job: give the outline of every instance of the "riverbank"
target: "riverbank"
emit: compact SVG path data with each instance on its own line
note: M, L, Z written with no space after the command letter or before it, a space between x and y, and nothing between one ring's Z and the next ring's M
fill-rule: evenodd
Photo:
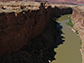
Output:
M73 25L74 27L74 23L72 23L72 20L70 15L69 17L69 22L66 22L66 26L67 24L69 29L70 28L75 34L76 32L76 34L80 39L80 46L82 44L81 38L79 36L78 30L74 29ZM80 47L80 48L81 48L82 47ZM80 52L81 52L81 51L80 50Z
M52 61L52 63L82 63L82 57L81 57L81 53L80 53L80 40L79 37L72 31L71 28L67 25L65 23L68 22L69 20L67 20L68 19L68 15L66 15L59 18L57 21L58 22L64 27L61 29L63 33L60 35L64 37L63 40L65 41L63 42L64 43L58 46L58 48L54 49L55 52L57 52L57 54L55 55L55 58L57 59ZM62 21L62 18L64 19L65 18L65 20ZM67 17L66 17L67 16ZM67 19L66 18L67 18Z

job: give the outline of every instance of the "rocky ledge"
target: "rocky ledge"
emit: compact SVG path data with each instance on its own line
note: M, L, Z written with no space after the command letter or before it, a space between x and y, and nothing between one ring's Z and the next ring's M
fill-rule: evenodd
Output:
M6 2L0 2L0 13L4 12L7 13L13 12L18 13L22 12L22 11L35 10L39 10L40 3L38 2L34 2L26 1L28 2L22 1L16 1L18 2L14 1L10 1ZM44 3L46 9L48 7L49 5L47 2L46 4Z

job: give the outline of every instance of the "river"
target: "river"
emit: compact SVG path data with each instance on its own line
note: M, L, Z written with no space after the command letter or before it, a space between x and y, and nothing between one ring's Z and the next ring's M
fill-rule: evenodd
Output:
M63 16L57 19L57 23L58 21L63 28L61 29L63 33L63 34L60 35L64 37L62 40L64 40L63 44L61 44L56 48L53 50L56 52L55 59L57 60L53 60L52 63L82 63L82 57L80 51L80 46L81 48L80 44L80 40L78 36L75 34L77 33L75 33L70 29L68 25L65 24L68 20L69 22L68 17L69 16L71 15L63 15Z

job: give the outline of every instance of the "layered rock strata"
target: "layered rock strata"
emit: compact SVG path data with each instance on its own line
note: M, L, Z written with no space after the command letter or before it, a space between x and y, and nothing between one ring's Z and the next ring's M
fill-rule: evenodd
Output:
M73 8L72 19L73 24L74 22L74 29L76 29L77 30L79 34L78 34L82 42L81 49L80 49L82 56L83 62L81 63L84 63L84 13L83 6L79 7Z

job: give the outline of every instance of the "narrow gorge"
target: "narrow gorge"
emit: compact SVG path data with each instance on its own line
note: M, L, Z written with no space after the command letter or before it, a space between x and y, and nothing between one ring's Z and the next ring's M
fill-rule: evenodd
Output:
M83 43L84 38L83 27L84 27L83 23L83 13L77 6L77 8L73 6L74 7L66 6L58 6L54 5L54 6L47 3L41 3L32 4L21 6L17 5L9 5L6 7L3 5L0 6L1 11L0 12L0 43L0 63L49 63L48 59L52 61L55 60L54 56L57 54L53 49L58 47L58 45L63 44L64 40L62 40L63 36L60 35L60 29L55 26L59 23L55 22L55 21L58 18L63 15L70 14L72 14L72 22L74 23L74 27L77 31L78 29L79 34L78 34L81 40L82 40L82 44L81 48L82 58L83 56ZM56 37L59 36L60 36L59 40L60 40L58 43ZM12 6L12 11L10 10L11 8ZM60 27L62 27L61 24ZM82 62L84 63L84 61ZM39 5L36 5L37 4Z

